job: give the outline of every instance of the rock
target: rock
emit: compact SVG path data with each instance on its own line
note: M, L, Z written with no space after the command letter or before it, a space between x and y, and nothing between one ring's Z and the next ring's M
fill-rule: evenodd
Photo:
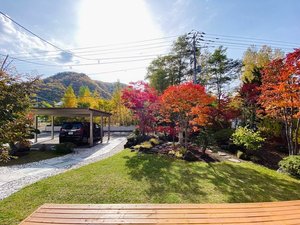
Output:
M197 161L201 160L199 159L201 158L197 156L197 155L190 151L187 151L184 156L183 159L190 162Z
M229 159L227 160L229 161L237 163L240 163L241 161L237 159L231 158Z
M218 155L222 156L226 156L227 154L223 152L220 152L219 150Z
M210 150L206 150L206 153L212 153L214 151Z

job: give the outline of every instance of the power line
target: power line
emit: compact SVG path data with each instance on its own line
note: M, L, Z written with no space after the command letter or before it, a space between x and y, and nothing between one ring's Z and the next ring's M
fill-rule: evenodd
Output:
M87 75L92 76L104 74L111 73L121 72L130 71L134 70L145 69L145 67L135 67L131 68L126 68L117 70L107 71L100 72L96 73L87 74Z
M291 45L296 45L300 46L300 43L289 42L276 40L266 39L256 38L252 37L238 36L229 35L213 34L207 33L204 35L210 36L225 37L242 39L253 40L264 41L268 42L272 42L283 43Z
M103 55L108 55L116 53L139 52L137 51L145 50L158 49L163 48L170 47L169 43L168 45L165 45L153 46L141 48L133 49L120 50L116 49L108 52L90 53L80 54L83 56L88 56L95 55L99 56L100 54ZM59 56L57 55L58 56L53 56L35 57L26 57L21 59L32 60L44 60L55 59ZM100 60L105 60L105 58L99 57Z
M42 41L55 48L63 52L67 52L72 54L72 55L77 57L80 58L88 60L97 60L95 59L84 58L80 56L78 56L69 51L63 49L59 47L48 41L40 36L36 34L19 23L1 11L0 12L1 16L2 15L6 18L13 22L13 23L17 25L32 35L36 37Z
M15 57L11 57L12 59L23 62L33 64L42 66L59 67L70 67L87 66L97 65L108 64L123 63L127 63L139 61L144 61L153 59L153 57L149 58L136 59L132 60L114 61L110 62L94 63L76 64L57 65L51 64L46 64L42 63L34 62L27 60L20 59ZM5 55L0 53L1 56L5 56Z
M170 38L177 37L179 37L174 35L174 36L165 37L153 39L144 40L133 42L124 42L122 45L121 43L117 44L104 45L92 46L86 47L74 48L66 50L67 51L73 51L71 52L77 51L76 53L88 52L92 52L92 50L86 51L78 51L80 50L100 48L100 50L97 51L103 51L117 49L136 47L143 46L154 45L164 43L168 43L173 41L171 40L167 41L150 43L140 44L136 44L134 43L139 43L148 42L152 40L168 39ZM56 55L58 55L60 51L56 50L50 51L46 50L44 51L39 51L39 53L52 53ZM101 49L101 48L106 47L113 46L128 45L131 44L131 46L111 48L105 49ZM22 52L20 53L14 54L14 56L21 56L31 54L27 52ZM96 51L98 50L93 50Z

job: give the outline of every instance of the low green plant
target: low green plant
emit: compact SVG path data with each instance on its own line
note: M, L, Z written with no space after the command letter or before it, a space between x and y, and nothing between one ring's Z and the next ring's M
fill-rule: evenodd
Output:
M261 135L259 131L256 132L246 127L238 127L234 133L232 135L232 140L234 144L244 147L247 150L258 150L261 146L262 142L266 141L265 140L265 138L261 137Z
M155 138L151 138L149 141L152 145L156 145L160 144L159 140Z
M178 151L181 155L184 155L187 151L187 149L183 147L180 147Z
M1 151L0 149L0 162L2 162L6 163L10 161L11 159L15 159L18 158L18 157L10 155L9 152L9 150L5 148L4 147Z
M55 150L54 151L59 154L66 154L71 153L73 152L76 145L72 143L68 142L64 143L62 143L55 146Z
M292 175L300 178L300 155L294 155L286 157L278 163L280 167L283 171L287 172Z
M133 148L136 150L148 150L152 148L153 146L151 142L150 141L146 141L138 145L135 145Z

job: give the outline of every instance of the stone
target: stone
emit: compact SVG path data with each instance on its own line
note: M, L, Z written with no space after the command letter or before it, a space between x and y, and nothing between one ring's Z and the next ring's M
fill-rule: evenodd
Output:
M222 156L226 156L227 154L223 152L220 152L219 150L218 155Z
M242 162L241 161L237 159L231 158L229 159L228 160L228 161L238 163Z
M183 159L190 162L197 161L199 161L199 157L196 156L198 155L196 155L192 152L191 151L187 151L184 156Z

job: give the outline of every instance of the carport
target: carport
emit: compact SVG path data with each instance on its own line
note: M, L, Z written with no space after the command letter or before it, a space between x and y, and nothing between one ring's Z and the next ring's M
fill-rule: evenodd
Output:
M101 119L101 144L103 141L103 131L104 117L108 118L108 141L110 138L110 124L111 120L110 118L112 114L107 112L102 111L90 108L34 108L33 107L32 112L34 115L34 126L36 130L38 127L38 116L44 115L45 116L50 116L51 118L51 139L54 139L54 117L89 117L90 127L90 132L89 145L93 147L93 121L94 117L100 117ZM37 134L35 134L34 141L37 142Z

